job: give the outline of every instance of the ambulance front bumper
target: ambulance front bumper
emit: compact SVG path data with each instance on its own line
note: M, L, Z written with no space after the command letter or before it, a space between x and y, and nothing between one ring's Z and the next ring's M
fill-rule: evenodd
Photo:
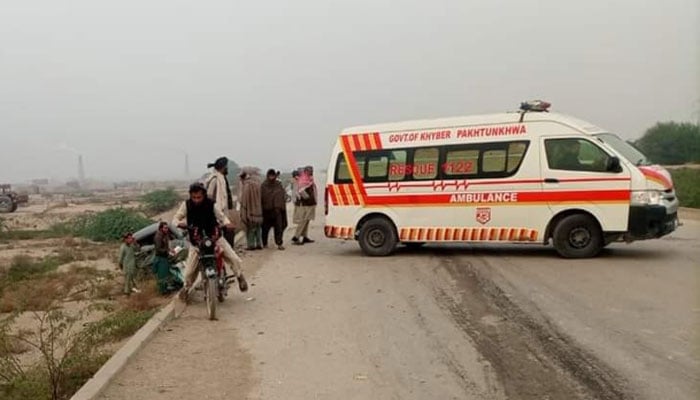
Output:
M648 205L644 206L631 206L629 216L627 240L640 240L658 238L669 234L677 229L679 222L676 208L671 210L663 205Z

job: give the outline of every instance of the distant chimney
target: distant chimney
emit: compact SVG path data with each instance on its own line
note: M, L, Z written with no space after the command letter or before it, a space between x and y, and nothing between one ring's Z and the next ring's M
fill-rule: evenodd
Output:
M85 174L83 160L82 155L79 155L78 158L78 178L81 183L85 181Z

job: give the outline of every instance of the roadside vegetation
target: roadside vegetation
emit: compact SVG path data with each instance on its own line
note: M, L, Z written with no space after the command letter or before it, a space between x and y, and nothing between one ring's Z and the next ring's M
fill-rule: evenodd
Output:
M150 215L154 215L165 212L173 208L182 200L173 188L168 188L168 189L153 191L142 196L141 200L143 203L145 212Z
M671 170L676 191L682 207L700 208L700 169L681 168Z
M68 268L61 267L78 259L91 258L91 253L76 247L37 259L22 255L15 256L8 267L0 269L0 399L19 399L60 400L69 398L100 368L122 341L133 335L156 311L167 300L159 297L154 281L141 282L142 292L128 297L121 295L122 279L118 271L103 271L88 267L72 266Z
M629 142L642 151L652 163L668 166L673 178L676 191L682 207L700 208L700 169L690 164L700 164L700 125L691 123L665 122L660 122L646 130L642 138Z
M152 223L141 211L125 208L112 208L104 211L82 215L41 230L12 230L0 219L0 243L6 251L14 251L16 255L0 260L0 398L11 400L27 399L46 400L68 400L109 358L122 344L147 322L168 299L160 296L150 274L141 274L144 280L139 283L140 292L127 296L122 295L123 278L115 263L118 241L126 231L135 231ZM34 250L32 240L38 240L40 244Z
M659 123L648 129L641 138L633 142L652 162L664 165L679 165L689 163L700 163L700 125L689 123L664 122Z
M66 222L58 223L45 230L18 230L0 229L0 241L17 240L48 239L68 237L78 237L100 242L116 241L120 239L125 232L130 231L134 232L154 222L138 211L125 208L113 208L98 213L82 215Z

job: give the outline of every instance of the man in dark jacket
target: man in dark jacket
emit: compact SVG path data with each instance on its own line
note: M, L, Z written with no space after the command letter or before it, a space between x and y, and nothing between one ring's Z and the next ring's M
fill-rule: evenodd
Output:
M154 238L155 254L153 265L153 271L156 276L158 289L161 294L167 294L173 291L180 289L179 284L174 281L170 272L171 265L169 260L170 250L170 230L167 222L160 222Z
M278 179L278 174L273 168L267 171L266 179L261 186L261 198L263 214L262 237L263 246L267 248L268 239L270 230L274 228L274 235L275 243L279 250L284 250L283 243L283 233L287 226L286 203L285 198L287 193Z
M207 197L206 189L202 183L195 183L190 185L189 192L190 198L183 202L175 214L172 224L184 229L191 227L196 228L210 237L214 237L217 229L221 226L231 228L232 224L229 219L219 208L215 207L215 203ZM221 249L224 261L231 269L239 284L239 289L245 293L249 288L242 271L242 261L224 238L219 237L215 244ZM185 263L185 286L180 293L181 300L185 300L196 278L199 249L193 244L189 249L188 257Z

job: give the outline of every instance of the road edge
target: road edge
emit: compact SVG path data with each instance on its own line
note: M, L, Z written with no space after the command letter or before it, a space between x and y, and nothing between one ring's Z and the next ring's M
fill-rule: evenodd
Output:
M696 221L700 221L700 209L683 207L679 207L679 211L678 213L681 220L681 223L684 219Z
M175 302L178 301L175 295L172 300L161 310L157 313L128 340L126 344L117 351L71 398L71 400L93 400L102 394L107 387L129 362L147 343L161 328L164 324L173 318L175 314ZM239 232L235 237L234 244L241 242L245 236L244 232Z
M160 329L164 323L172 319L174 312L174 306L175 298L156 314L128 340L128 342L115 353L98 371L93 377L82 386L80 390L71 397L71 400L94 400L104 391L114 378L127 364L133 357Z

